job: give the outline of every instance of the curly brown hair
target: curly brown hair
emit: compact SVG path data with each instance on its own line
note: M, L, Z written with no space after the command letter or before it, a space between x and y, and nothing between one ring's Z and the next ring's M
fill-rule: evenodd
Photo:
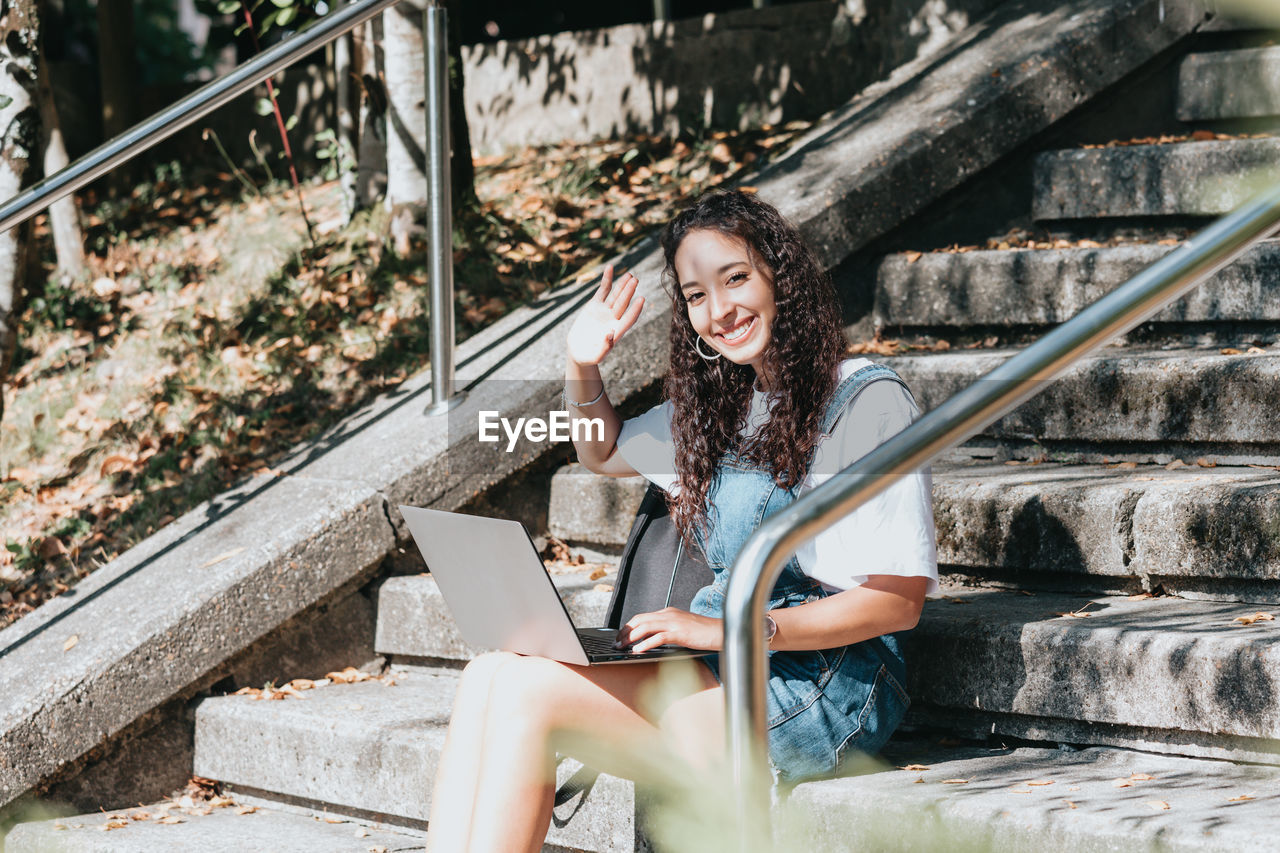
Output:
M841 325L840 312L832 282L798 232L774 207L751 194L735 191L711 191L669 221L661 240L665 261L664 282L672 303L670 367L664 385L665 396L671 401L676 473L680 484L679 494L668 502L678 529L687 542L705 524L707 496L719 462L729 450L770 471L779 487L792 488L803 480L819 437L824 408L837 383L839 365L847 346ZM740 241L771 274L776 313L771 329L771 343L764 355L764 368L771 381L772 409L768 424L749 440L740 440L755 378L754 368L722 359L707 362L694 351L697 339L675 269L675 255L686 235L699 230L710 230Z

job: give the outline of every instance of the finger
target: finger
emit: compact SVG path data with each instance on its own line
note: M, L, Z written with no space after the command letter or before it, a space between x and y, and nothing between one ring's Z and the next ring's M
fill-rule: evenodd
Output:
M608 264L604 269L601 279L601 282L596 294L595 298L603 302L605 302L613 283L614 268L612 264Z
M628 308L638 285L638 280L632 275L628 274L623 280L616 296L610 306L615 319L620 318Z
M659 631L632 645L631 650L638 653L647 651L654 648L667 644L669 642L667 633L664 631Z
M629 271L614 280L614 288L612 294L606 301L606 305L612 310L617 311L630 298L628 288L631 283L636 278Z
M613 336L613 341L615 342L636 323L644 303L644 297L642 296L636 299L628 308L617 322Z

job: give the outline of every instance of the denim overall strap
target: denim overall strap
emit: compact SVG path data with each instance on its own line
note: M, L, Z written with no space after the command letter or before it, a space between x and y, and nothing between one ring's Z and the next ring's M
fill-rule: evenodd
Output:
M833 395L824 413L821 429L824 437L829 437L847 408L872 382L884 380L896 382L911 397L910 391L906 384L892 369L880 364L869 364L856 372L840 383Z

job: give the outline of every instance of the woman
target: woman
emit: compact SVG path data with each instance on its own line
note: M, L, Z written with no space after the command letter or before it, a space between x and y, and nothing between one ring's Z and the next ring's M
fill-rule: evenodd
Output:
M569 332L565 400L575 416L603 419L603 440L574 442L580 461L592 471L615 477L642 475L665 488L680 534L702 548L716 580L696 595L688 611L672 608L634 616L619 632L618 645L643 650L666 643L719 651L723 643L722 600L734 556L761 519L833 475L917 416L910 394L890 371L862 360L846 360L837 302L829 281L794 228L766 203L740 192L712 192L678 215L666 228L663 245L672 301L671 364L665 385L667 402L624 424L606 398L598 366L637 319L644 305L630 273L615 282L611 268ZM879 750L905 713L904 666L894 633L912 628L937 577L927 471L899 482L808 544L784 569L769 606L769 756L779 779L788 783L839 773L851 756ZM725 724L718 654L703 658L688 692L655 709L641 699L667 663L582 667L504 652L478 657L463 673L433 795L428 848L437 852L539 850L551 816L554 770L549 740L555 730L575 730L645 749L660 735L693 764L707 766L722 756Z

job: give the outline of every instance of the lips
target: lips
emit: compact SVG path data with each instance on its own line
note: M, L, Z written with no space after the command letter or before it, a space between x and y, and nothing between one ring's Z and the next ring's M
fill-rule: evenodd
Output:
M756 325L756 318L752 317L723 332L718 332L715 336L724 346L733 347L739 345L750 337Z

